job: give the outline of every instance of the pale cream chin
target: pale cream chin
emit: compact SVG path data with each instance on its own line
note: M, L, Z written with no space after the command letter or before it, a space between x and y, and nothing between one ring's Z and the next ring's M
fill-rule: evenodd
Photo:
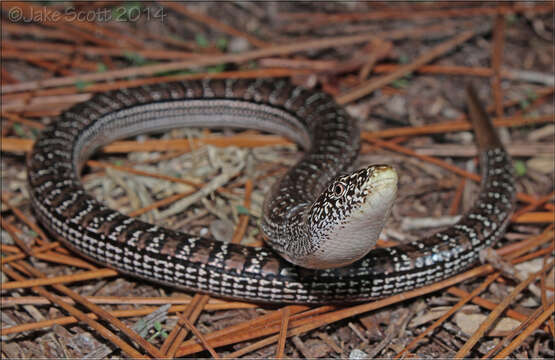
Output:
M313 269L325 269L336 268L346 266L362 258L370 251L375 248L379 235L389 215L396 196L397 186L396 180L391 182L383 183L378 189L376 186L374 194L369 197L363 207L350 216L348 223L338 227L330 235L328 240L324 242L316 252L299 258L292 259L286 258L289 261L303 267Z

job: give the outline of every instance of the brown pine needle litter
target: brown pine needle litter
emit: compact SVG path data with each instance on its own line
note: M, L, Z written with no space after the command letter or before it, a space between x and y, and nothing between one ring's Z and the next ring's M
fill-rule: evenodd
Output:
M371 356L382 358L437 357L526 358L552 357L555 331L554 278L554 115L553 110L552 3L466 3L452 2L408 3L182 2L74 2L72 9L65 3L2 1L1 149L2 153L1 264L2 358L81 358L85 356L147 358L205 357L214 358L317 358ZM359 166L380 162L393 164L401 175L398 200L380 237L379 246L402 244L437 231L439 216L457 217L472 206L481 176L464 103L463 86L472 80L513 160L517 183L517 206L505 237L495 248L501 267L494 261L483 263L444 281L383 299L359 304L268 305L217 298L161 286L129 277L80 257L42 229L29 206L25 161L39 132L68 108L101 92L160 83L198 79L248 79L263 78L288 78L294 85L326 91L360 121L363 143ZM178 129L164 133L123 139L104 146L84 167L82 179L88 193L122 212L160 226L250 246L263 246L263 237L258 228L263 200L273 182L301 156L291 141L283 137L250 130ZM427 218L432 227L405 231L401 225L402 218ZM236 166L237 173L225 172Z

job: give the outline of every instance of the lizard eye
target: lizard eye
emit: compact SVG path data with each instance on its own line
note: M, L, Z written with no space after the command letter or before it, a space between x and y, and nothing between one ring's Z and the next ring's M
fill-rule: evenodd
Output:
M338 198L344 195L346 191L347 188L345 184L340 182L338 182L333 185L332 186L332 192L335 198Z

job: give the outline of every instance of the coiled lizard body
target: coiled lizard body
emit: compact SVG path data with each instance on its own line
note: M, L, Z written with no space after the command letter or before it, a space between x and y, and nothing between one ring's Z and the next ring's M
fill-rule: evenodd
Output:
M389 248L373 248L394 199L397 179L394 169L385 165L376 165L345 175L358 155L360 144L358 123L326 94L302 89L281 80L206 80L161 84L97 94L91 99L68 110L39 137L28 160L28 179L33 207L40 222L58 239L83 256L129 274L182 289L245 300L280 303L319 303L365 301L401 292L442 280L466 269L475 263L481 250L494 244L503 234L513 208L515 189L510 159L474 95L470 94L470 114L477 137L482 175L481 190L474 206L457 224L428 238ZM278 181L265 202L262 228L274 250L224 243L159 227L124 215L104 205L85 192L80 182L79 173L87 158L99 147L121 138L184 126L232 127L251 128L284 135L306 149L303 158ZM351 236L357 245L354 250L346 249ZM312 269L295 266L293 261ZM339 247L339 256L332 252Z

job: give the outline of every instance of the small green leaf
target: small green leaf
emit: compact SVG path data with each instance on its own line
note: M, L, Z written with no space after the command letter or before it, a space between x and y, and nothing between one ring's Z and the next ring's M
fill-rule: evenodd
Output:
M216 42L216 48L217 46L220 50L224 50L226 49L228 44L228 40L224 37L220 37L222 38L218 38Z
M97 72L105 72L107 70L107 66L103 63L99 62L98 64L97 62Z
M31 136L34 140L35 139L40 135L40 130L35 128L32 128L31 131Z
M518 18L516 14L512 13L510 13L505 15L505 18L508 25L512 25L516 22Z
M161 335L164 339L168 337L168 333L166 331L162 331L161 334Z
M406 64L410 61L409 60L408 56L404 55L400 55L399 58L399 63L402 64Z
M89 82L81 80L77 80L75 83L76 88L80 91L82 91L86 89L86 87L92 84L92 82Z
M408 86L409 84L409 80L405 78L401 78L396 80L391 83L393 87L398 88L404 88Z
M157 329L158 333L162 328L162 326L160 322L154 322L154 327L156 331Z
M239 214L242 215L250 215L250 213L248 209L242 205L237 205L236 208Z
M209 46L209 43L206 37L202 34L196 34L195 39L196 42L200 47L205 48Z
M24 137L26 136L25 131L21 124L19 123L14 123L13 125L13 129L16 134L20 137Z
M125 51L124 53L124 57L134 64L134 65L141 66L146 64L147 62L145 58L141 55L137 53L130 51Z
M519 104L522 110L523 110L527 109L530 105L530 101L527 99L523 99L521 100L520 100Z
M526 92L527 98L531 101L533 101L537 100L538 96L535 92L530 89Z
M225 64L220 64L218 65L212 66L205 68L205 71L211 73L219 73L224 71L225 69Z
M525 163L522 161L518 160L514 162L514 166L515 172L517 175L518 176L523 176L525 175L527 171Z

